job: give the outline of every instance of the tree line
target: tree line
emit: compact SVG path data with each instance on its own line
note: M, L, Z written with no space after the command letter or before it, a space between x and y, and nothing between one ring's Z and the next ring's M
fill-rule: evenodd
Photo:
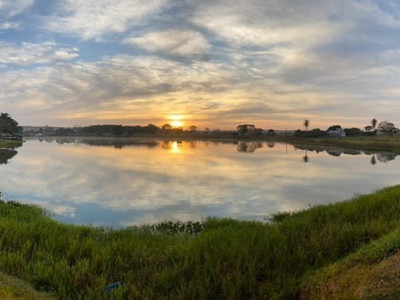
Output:
M308 119L304 120L303 126L305 127L306 131L298 130L294 131L294 136L301 137L320 137L335 136L335 133L343 133L341 136L372 136L381 134L386 135L394 135L400 132L400 130L392 122L384 121L379 122L374 118L373 118L370 125L365 126L363 130L359 128L354 127L348 128L342 128L341 125L334 125L330 126L327 130L322 130L318 128L310 130L307 129L310 125L310 121Z

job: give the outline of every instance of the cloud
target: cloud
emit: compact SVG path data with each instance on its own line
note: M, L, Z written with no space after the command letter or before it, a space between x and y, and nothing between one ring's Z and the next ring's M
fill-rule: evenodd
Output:
M190 20L197 25L207 29L216 36L236 47L261 46L268 46L289 43L300 43L304 44L315 43L323 39L329 38L341 30L343 23L335 22L330 21L329 17L340 13L345 10L347 6L344 1L335 1L343 4L343 8L339 5L332 5L332 1L297 1L295 2L287 0L277 2L272 0L249 0L251 1L237 0L231 1L228 6L223 0L217 1L203 1L200 3L196 1L188 1L193 9L193 13Z
M19 1L11 0L0 0L0 16L7 19L15 16L23 12L29 8L34 4L34 0L17 0Z
M231 75L228 66L206 62L196 62L190 65L155 57L113 56L98 62L77 62L73 64L65 63L33 69L2 71L2 80L0 84L0 104L8 105L10 112L19 111L26 118L45 118L51 115L52 118L71 119L75 118L92 120L101 117L105 120L113 118L120 121L135 116L142 118L148 118L160 116L167 112L168 107L173 104L176 109L186 109L194 94L210 94L220 93L231 88L229 84ZM191 104L193 110L199 110L213 98L208 96Z
M152 53L159 53L174 57L179 57L195 59L203 59L207 58L208 52L210 46L205 36L199 32L193 30L183 29L171 29L157 32L151 32L139 37L134 37L126 38L123 42L134 46L138 46Z
M61 0L57 10L53 16L48 18L45 24L45 28L57 32L78 37L84 40L97 39L101 39L104 35L112 33L121 33L138 24L145 21L145 19L158 13L162 7L166 5L168 0L121 0L117 1L111 0Z
M13 29L18 29L20 27L20 23L16 22L11 22L7 21L7 22L0 23L0 32L3 31L5 31Z
M2 42L0 40L0 64L7 64L24 66L34 64L41 64L68 60L76 58L79 56L79 50L76 48L63 48L58 46L55 42L31 43L24 43L19 47L13 44Z
M354 126L364 115L376 113L376 117L396 121L396 100L400 92L394 79L400 75L399 61L400 43L396 37L400 32L398 3L394 0L381 3L370 0L357 1L329 0L321 2L316 0L283 1L263 0L231 0L228 6L223 0L183 1L178 3L167 0L102 1L62 0L52 5L44 12L35 6L41 28L50 30L35 36L37 40L20 44L13 42L0 42L0 70L4 84L0 82L0 90L9 96L1 99L15 108L30 107L29 119L49 116L66 124L70 118L86 124L101 121L127 123L131 119L154 122L163 122L161 116L178 111L202 123L221 124L225 128L236 127L234 123L254 117L254 121L271 122L278 127L283 123L286 128L307 118L312 120L321 119L320 125L338 117ZM68 46L79 42L79 48L61 46L64 35L68 35ZM40 38L49 34L55 42L39 42ZM13 27L12 20L3 29ZM4 33L2 37L8 38L10 34ZM24 19L16 20L26 25Z
M335 82L333 78L325 78L320 86L309 86L264 70L265 78L260 73L263 66L259 64L257 72L242 68L242 64L205 61L194 61L190 63L168 60L153 56L136 56L121 55L106 58L101 61L89 62L76 61L72 64L66 62L39 68L3 71L0 86L0 104L7 106L10 113L24 124L61 124L66 125L104 123L140 124L155 123L161 126L169 114L184 114L192 124L203 127L218 126L225 128L235 128L240 122L251 122L262 128L280 128L283 119L286 128L300 128L304 118L309 118L314 126L325 127L331 122L338 123L337 118L352 125L363 121L362 114L369 120L371 111L387 114L385 118L395 122L397 116L394 107L390 106L391 115L373 101L366 102L363 96L372 93L381 95L387 92L392 94L387 101L398 95L395 85L385 85L384 90L378 85L366 85L367 78L354 82L349 82L340 89L327 90L324 86L329 80ZM379 78L382 73L370 74L372 79ZM359 91L363 87L362 91L355 93L352 89Z

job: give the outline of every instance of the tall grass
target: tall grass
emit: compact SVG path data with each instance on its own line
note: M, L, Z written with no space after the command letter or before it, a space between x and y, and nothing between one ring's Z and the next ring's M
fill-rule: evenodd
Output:
M13 202L0 202L0 270L30 282L36 289L53 292L65 299L134 299L138 298L159 299L165 298L180 299L241 298L246 299L295 298L300 278L308 271L316 269L342 258L370 241L381 237L400 227L400 185L370 195L358 197L350 201L326 206L318 206L302 212L272 216L272 223L238 221L229 219L209 219L202 224L198 223L179 224L169 223L116 230L61 224L47 217L42 209ZM124 286L112 291L105 291L105 285L120 281Z

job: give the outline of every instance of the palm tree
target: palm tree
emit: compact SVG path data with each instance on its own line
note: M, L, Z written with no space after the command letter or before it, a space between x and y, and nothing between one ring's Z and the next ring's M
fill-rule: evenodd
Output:
M374 117L371 121L371 124L374 130L376 127L377 121Z
M310 123L308 119L306 119L305 118L303 126L304 125L306 127L306 131L308 131L308 127Z

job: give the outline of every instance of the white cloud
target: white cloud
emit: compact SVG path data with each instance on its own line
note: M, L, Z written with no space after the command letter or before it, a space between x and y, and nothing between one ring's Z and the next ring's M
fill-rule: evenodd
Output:
M0 23L0 32L3 31L5 31L13 29L18 29L20 27L20 23L16 22L11 22L7 21L7 22Z
M57 13L46 22L45 27L50 30L78 37L85 40L94 39L101 39L103 35L111 33L121 33L142 22L148 17L157 14L163 6L167 4L168 0L71 0L62 0L59 5Z
M200 26L206 28L222 39L230 43L235 46L269 46L284 43L299 43L304 44L315 43L330 37L334 35L343 28L343 24L330 22L330 17L341 13L345 10L348 5L343 1L296 1L252 0L247 1L241 0L233 0L227 5L225 1L206 1L199 3L196 0L188 1L193 7L193 15L189 20ZM337 3L337 5L332 5L333 2ZM340 6L337 2L342 2Z
M162 31L148 33L140 37L133 37L125 39L124 43L138 46L150 52L157 52L165 54L169 56L174 56L188 58L196 58L203 59L207 57L210 46L204 35L197 31L185 29L171 29Z
M33 5L34 1L35 0L17 0L19 1L13 0L0 0L0 16L2 16L6 18L10 18L21 13Z
M59 48L55 42L31 43L24 43L19 47L13 44L6 43L0 41L0 64L8 64L21 65L40 64L59 61L63 61L73 59L79 57L79 50L76 48Z

